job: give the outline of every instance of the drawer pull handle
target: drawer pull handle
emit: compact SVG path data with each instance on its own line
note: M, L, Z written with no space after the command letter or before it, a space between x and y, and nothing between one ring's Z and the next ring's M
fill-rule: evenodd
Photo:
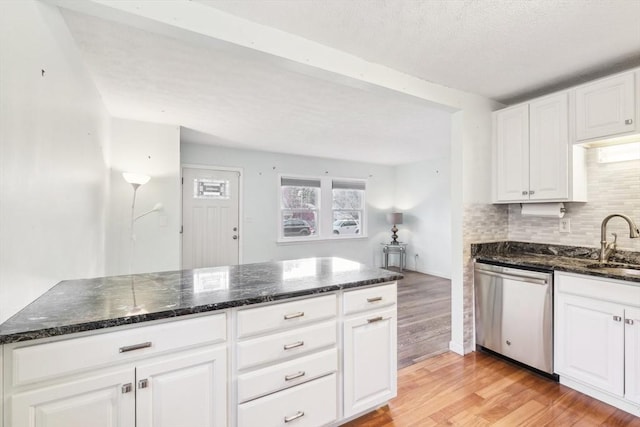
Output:
M148 348L152 346L152 342L146 342L142 343L129 346L120 347L119 349L119 353L123 353L127 352L141 349Z
M290 344L284 345L284 350L287 350L303 346L304 345L304 341L300 341Z
M289 381L302 377L306 374L305 371L300 371L297 373L285 376L285 381Z
M288 417L285 417L284 420L285 423L288 423L304 416L305 415L304 412L300 411L299 410L296 414Z
M380 301L383 299L381 296L377 296L379 297L367 298L367 302L371 303L375 302Z
M284 315L284 319L287 320L295 318L302 317L304 316L304 312L295 312L297 313L288 314Z
M367 319L368 324L369 323L372 323L377 322L383 320L383 318L382 316L378 316L373 318Z

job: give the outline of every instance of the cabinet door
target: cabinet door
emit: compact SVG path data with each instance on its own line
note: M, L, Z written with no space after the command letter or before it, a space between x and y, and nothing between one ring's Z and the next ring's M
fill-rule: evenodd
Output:
M529 111L528 104L496 111L494 118L495 129L496 195L496 201L517 201L528 200L529 182Z
M635 117L635 94L634 73L630 72L593 83L584 85L576 89L576 137L578 141L601 137L607 137L636 130Z
M227 414L227 388L226 347L185 352L179 355L173 355L152 363L142 364L136 368L137 392L136 427L173 427L178 426L201 427L219 427L226 426Z
M395 307L384 311L374 311L369 314L344 321L344 417L346 418L387 401L396 396L397 388L397 356L396 352L397 332L397 316Z
M529 150L530 157L529 182L529 200L558 199L567 199L569 195L568 164L569 143L568 130L568 93L562 93L538 100L529 104L530 133Z
M625 398L635 403L640 404L640 310L627 308L625 311Z
M557 310L555 339L557 372L562 376L566 376L623 397L624 381L624 325L623 321L624 311L620 305L592 299L558 293L556 298Z
M85 379L73 381L67 381L63 383L13 395L9 401L11 415L7 424L16 427L135 427L135 394L132 386L134 381L134 369L127 369Z

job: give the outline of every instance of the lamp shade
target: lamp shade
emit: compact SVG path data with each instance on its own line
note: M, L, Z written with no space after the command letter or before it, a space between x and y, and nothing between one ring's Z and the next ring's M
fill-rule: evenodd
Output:
M391 224L402 224L403 222L403 214L400 212L395 212L387 214L387 221Z
M123 172L123 177L128 183L136 185L143 185L147 183L150 179L151 178L147 175L127 172Z

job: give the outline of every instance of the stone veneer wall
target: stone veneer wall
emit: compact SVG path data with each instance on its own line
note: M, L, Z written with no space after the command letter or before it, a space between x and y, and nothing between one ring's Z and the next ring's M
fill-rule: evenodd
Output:
M571 219L571 233L559 233L559 219L527 217L521 217L519 204L509 204L508 239L515 241L594 247L600 247L600 228L602 220L609 214L618 213L629 215L640 227L640 160L611 163L597 163L597 149L587 149L588 203L564 203L567 210L565 217ZM631 251L640 251L640 239L629 239L628 225L622 219L614 218L608 223L607 233L618 232L618 248ZM612 240L609 233L608 240Z
M464 341L465 353L473 350L474 319L473 312L474 308L473 295L473 263L471 257L471 244L504 240L508 238L508 205L470 204L465 206L463 218L464 242L464 251L463 255L464 263L463 281L464 287L463 291L464 299Z

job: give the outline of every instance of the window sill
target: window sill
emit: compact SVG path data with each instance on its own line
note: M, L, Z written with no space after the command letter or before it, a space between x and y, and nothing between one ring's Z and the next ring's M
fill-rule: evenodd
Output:
M277 245L300 244L326 243L353 241L367 240L369 236L365 235L359 235L356 237L326 237L304 238L289 238L285 239L281 238L276 241Z

